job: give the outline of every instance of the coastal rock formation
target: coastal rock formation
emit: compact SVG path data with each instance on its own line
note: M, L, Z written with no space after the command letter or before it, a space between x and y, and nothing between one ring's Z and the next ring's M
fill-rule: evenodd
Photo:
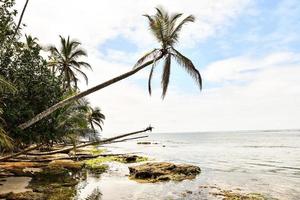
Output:
M15 194L17 193L0 194L0 198L3 198L7 200L44 200L46 199L43 194L35 192L29 191L27 192L19 193Z
M197 166L190 165L186 164L176 164L165 162L155 162L153 163L146 163L141 165L133 166L129 167L130 175L129 177L134 180L141 182L156 182L173 180L176 181L181 181L187 179L192 179L196 177L201 171L199 167Z
M145 142L137 142L137 144L146 145L150 145L151 143L152 142L148 142L144 141Z

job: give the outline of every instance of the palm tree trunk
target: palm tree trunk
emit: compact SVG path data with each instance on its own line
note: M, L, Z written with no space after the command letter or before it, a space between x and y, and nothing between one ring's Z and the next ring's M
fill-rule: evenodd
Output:
M75 146L77 147L75 148L80 148L92 145L97 145L111 143L116 140L122 138L137 134L142 133L149 131L152 131L152 127L147 127L145 129L133 132L120 135L102 140L96 141L91 142ZM7 160L18 156L24 154L28 153L30 151L37 149L37 148L42 146L41 144L39 145L35 145L27 148L22 151L15 153L2 157L0 157L0 162L3 162ZM63 149L56 150L48 152L42 152L31 154L32 155L40 156L43 155L51 155L59 153L67 153L74 149L73 145L72 147L68 147ZM130 140L130 137L129 139L126 140Z
M77 100L90 94L106 87L122 80L132 75L133 75L139 71L157 61L163 57L162 53L160 56L156 58L145 63L139 67L136 68L128 72L109 80L91 88L84 91L68 98L59 102L51 107L40 113L28 121L24 123L19 125L18 127L23 130L34 124L52 113L58 109L72 102Z
M118 139L141 133L148 132L146 131L150 131L153 129L150 127L147 128L142 130L129 133L124 134L109 138L103 140L95 141L83 144L77 145L76 148L82 148L87 146L96 145L104 144L112 142ZM51 155L59 153L67 153L74 149L73 145L72 147L68 147L63 149L56 150L48 152L43 152L33 154L35 155ZM125 139L124 141L126 141Z
M8 155L9 156L0 157L0 162L2 162L11 158L13 158L20 155L24 154L35 149L36 149L42 145L33 145L35 146L31 146L19 152Z
M15 37L20 27L24 14L28 4L29 0L26 0L26 2L24 6L18 22L17 26L11 39L12 42Z

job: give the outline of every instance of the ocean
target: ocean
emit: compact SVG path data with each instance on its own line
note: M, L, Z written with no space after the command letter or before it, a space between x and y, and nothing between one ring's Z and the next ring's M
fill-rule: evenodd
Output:
M139 141L149 141L153 143L149 145L141 145L134 141L104 145L110 153L134 153L138 155L144 155L149 157L155 161L166 161L178 163L187 163L199 166L201 169L201 174L196 179L179 182L151 183L138 183L128 179L128 166L123 164L112 163L108 172L99 177L88 177L87 180L79 184L78 189L78 199L84 199L90 193L96 189L102 194L101 199L106 200L125 199L123 200L143 199L221 199L218 197L212 197L209 190L204 192L202 188L209 186L219 187L225 190L236 190L246 193L260 193L271 199L296 200L300 199L300 130L287 130L279 131L256 131L224 132L174 133L148 133L149 137Z

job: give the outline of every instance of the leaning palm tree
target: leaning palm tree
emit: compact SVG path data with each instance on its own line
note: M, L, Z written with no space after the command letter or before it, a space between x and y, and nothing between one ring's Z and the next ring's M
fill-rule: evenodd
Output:
M142 64L148 59L152 59L156 60L162 56L163 62L163 73L161 82L163 91L162 92L162 98L164 98L166 94L169 82L171 69L171 62L172 58L176 60L191 76L197 83L201 90L202 86L202 82L201 75L192 62L192 61L175 49L175 45L178 41L180 31L185 24L190 22L194 22L195 18L192 14L186 17L179 23L176 21L184 14L178 13L170 15L165 11L161 8L156 8L157 12L154 16L147 15L143 15L148 18L150 30L154 36L161 45L160 49L155 49L146 54L141 58L139 59L134 68L138 67ZM150 71L148 82L148 91L151 96L151 81L156 63L154 63Z
M86 51L85 51L79 47L81 43L75 40L70 40L70 36L66 39L61 36L60 37L61 47L59 51L55 46L51 46L50 45L49 50L51 54L50 59L49 66L51 66L54 74L57 70L58 71L60 76L62 76L63 80L63 88L65 89L72 90L75 86L75 89L78 89L78 80L77 74L80 74L85 80L87 85L88 79L86 75L82 70L82 68L87 68L91 69L91 66L87 63L82 61L78 61L78 58L83 56L87 56L87 55Z
M189 22L192 22L196 19L191 15L186 17L181 21L178 24L177 21L182 15L182 13L170 15L162 9L156 8L157 13L154 16L144 15L148 18L151 32L152 32L161 45L160 48L152 50L150 53L148 53L140 59L138 61L132 70L128 72L102 83L82 92L68 98L56 104L35 116L35 117L24 123L18 126L20 129L24 129L28 127L49 115L58 109L70 103L106 87L122 80L133 75L139 71L147 67L152 65L149 77L149 91L151 94L151 78L153 74L154 69L153 64L157 64L158 60L164 59L163 75L162 82L163 92L162 97L164 97L166 93L169 82L170 70L171 62L171 58L175 58L176 61L180 63L197 82L201 90L202 87L202 83L200 74L191 61L174 48L175 43L179 40L179 34L183 26Z

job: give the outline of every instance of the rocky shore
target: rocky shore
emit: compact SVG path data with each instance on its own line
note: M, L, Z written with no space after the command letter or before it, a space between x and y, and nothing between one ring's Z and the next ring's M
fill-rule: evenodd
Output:
M108 163L115 162L123 163L128 165L129 174L128 178L142 184L172 181L176 182L193 179L201 173L201 169L197 166L186 164L178 164L166 162L157 162L153 161L149 162L148 158L136 155L128 154L105 154L105 150L93 147L82 149L76 153L76 159L67 159L73 156L66 154L56 154L44 156L38 156L31 155L17 157L20 161L0 162L0 199L15 200L56 200L65 199L63 200L73 199L78 191L76 187L80 181L86 180L88 176L100 176L109 169ZM187 191L181 195L183 199L196 199L197 195L205 193L212 198L216 199L233 200L266 200L269 199L259 194L251 193L247 194L237 190L225 190L215 186L199 186L199 191ZM96 196L102 195L99 191Z
M70 157L68 154L57 154L46 156L39 156L38 158L34 156L28 156L26 159L24 156L17 158L23 161L5 162L0 162L0 199L15 200L59 200L64 199L66 200L71 199L75 196L76 192L75 186L82 180L84 180L89 173L96 176L105 172L109 168L105 163L110 162L133 163L146 161L147 158L135 155L121 154L118 155L114 154L103 154L104 150L93 148L86 148L78 152L77 158L81 158L80 160L64 159ZM19 183L20 188L16 191L14 181Z

